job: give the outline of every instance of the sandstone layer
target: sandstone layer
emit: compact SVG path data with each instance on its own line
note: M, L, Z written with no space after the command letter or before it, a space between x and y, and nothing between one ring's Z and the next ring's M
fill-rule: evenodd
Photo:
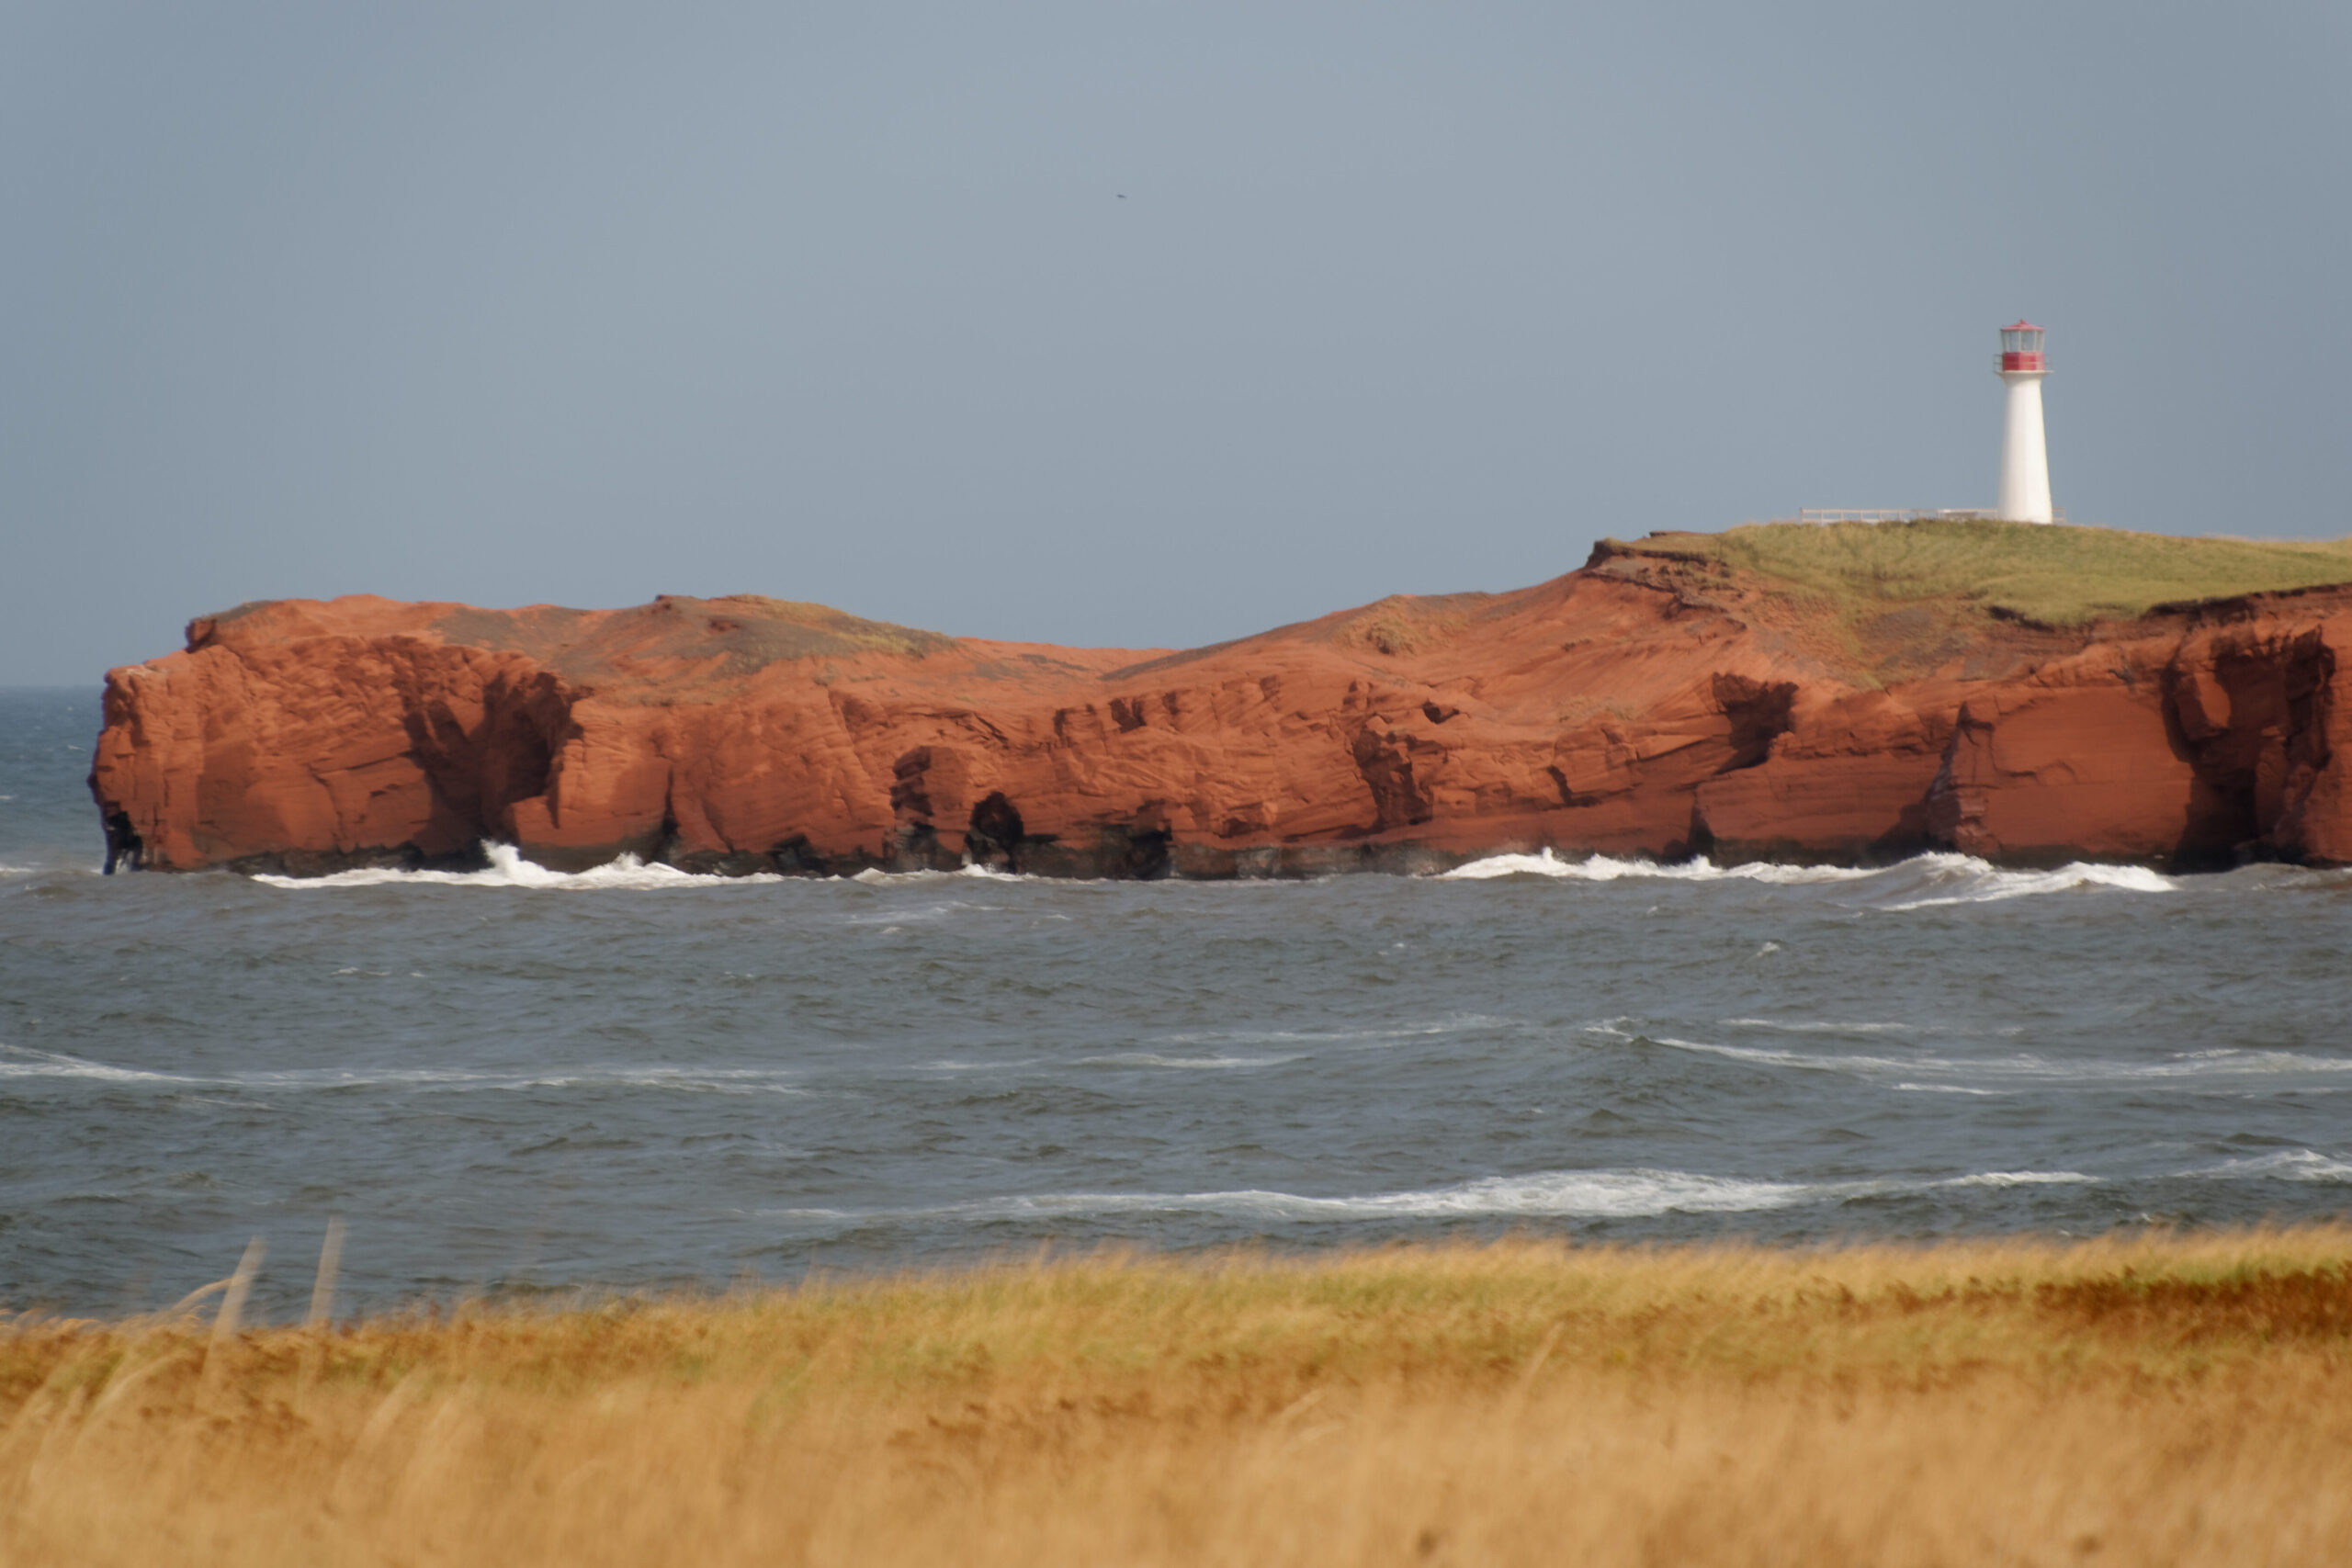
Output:
M1665 536L1600 547L1583 569L1520 592L1397 599L1189 652L1084 649L946 637L769 598L663 598L632 610L496 610L363 598L264 603L192 623L185 650L110 672L92 784L113 852L145 868L292 871L477 863L488 839L555 868L582 868L630 853L695 870L825 874L979 863L1029 873L1122 877L1311 874L1343 869L1429 870L1509 850L1862 863L1950 848L2018 865L2095 858L2196 870L2252 859L2352 863L2352 711L2333 687L2340 650L2352 644L2352 586L2243 595L2058 628L1964 603L1914 604L1841 621L1786 585L1728 568Z

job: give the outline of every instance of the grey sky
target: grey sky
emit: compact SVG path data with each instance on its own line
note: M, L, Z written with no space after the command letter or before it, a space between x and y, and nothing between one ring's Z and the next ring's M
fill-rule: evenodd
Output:
M72 682L175 647L187 616L253 598L345 593L608 605L670 592L763 592L961 634L1132 646L1195 645L1396 592L1521 586L1578 565L1594 537L1842 506L1989 504L2001 416L1993 329L2023 312L2050 329L2049 428L2055 498L2075 520L2181 533L2333 536L2352 532L2345 365L2352 352L2352 9L2345 6L1177 4L735 6L74 4L0 7L0 682Z

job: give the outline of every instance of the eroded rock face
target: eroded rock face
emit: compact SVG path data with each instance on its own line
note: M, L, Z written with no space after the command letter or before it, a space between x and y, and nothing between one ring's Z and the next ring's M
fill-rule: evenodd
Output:
M2352 829L2338 757L2352 737L2332 685L2339 649L2352 635L2352 592L2331 590L2295 595L2263 595L2110 627L2078 653L1962 695L1951 744L1928 805L1931 833L1968 852L2028 863L2093 857L2196 868L2258 858L2343 864L2352 854Z
M1878 643L1823 625L1796 601L1662 549L1606 545L1581 571L1513 594L1398 599L1199 651L1078 649L944 637L775 600L662 598L634 610L493 610L363 598L260 604L192 624L187 650L111 672L92 784L113 851L145 867L326 871L360 864L471 864L491 838L552 867L584 868L628 852L695 869L810 873L977 863L1046 874L1229 876L1429 869L1508 850L1870 862L1945 846L2020 864L2094 857L2196 868L2252 857L2352 862L2352 808L2336 759L2352 741L2332 682L2352 625L2352 588L2258 596L2068 631L1943 615L1930 658L1889 616Z

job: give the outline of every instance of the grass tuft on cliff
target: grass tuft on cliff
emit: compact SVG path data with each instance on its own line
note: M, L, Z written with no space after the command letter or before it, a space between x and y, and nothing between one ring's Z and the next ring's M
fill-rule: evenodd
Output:
M1748 525L1716 534L1655 534L1636 544L1610 546L1631 553L1715 564L1781 581L1856 622L1883 609L1930 600L1962 600L1989 611L2051 626L2077 626L2100 619L2138 617L2158 605L2352 582L2352 540L2275 541L2163 536L2110 529L2006 523L1985 519L1940 519L1907 523Z

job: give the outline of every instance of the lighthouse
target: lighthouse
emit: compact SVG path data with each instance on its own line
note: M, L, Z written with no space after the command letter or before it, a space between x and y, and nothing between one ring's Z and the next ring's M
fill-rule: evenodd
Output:
M2004 521L2046 524L2053 522L2041 387L2046 372L2043 329L2022 320L2000 330L2001 350L1996 369L2007 392L1996 515Z

